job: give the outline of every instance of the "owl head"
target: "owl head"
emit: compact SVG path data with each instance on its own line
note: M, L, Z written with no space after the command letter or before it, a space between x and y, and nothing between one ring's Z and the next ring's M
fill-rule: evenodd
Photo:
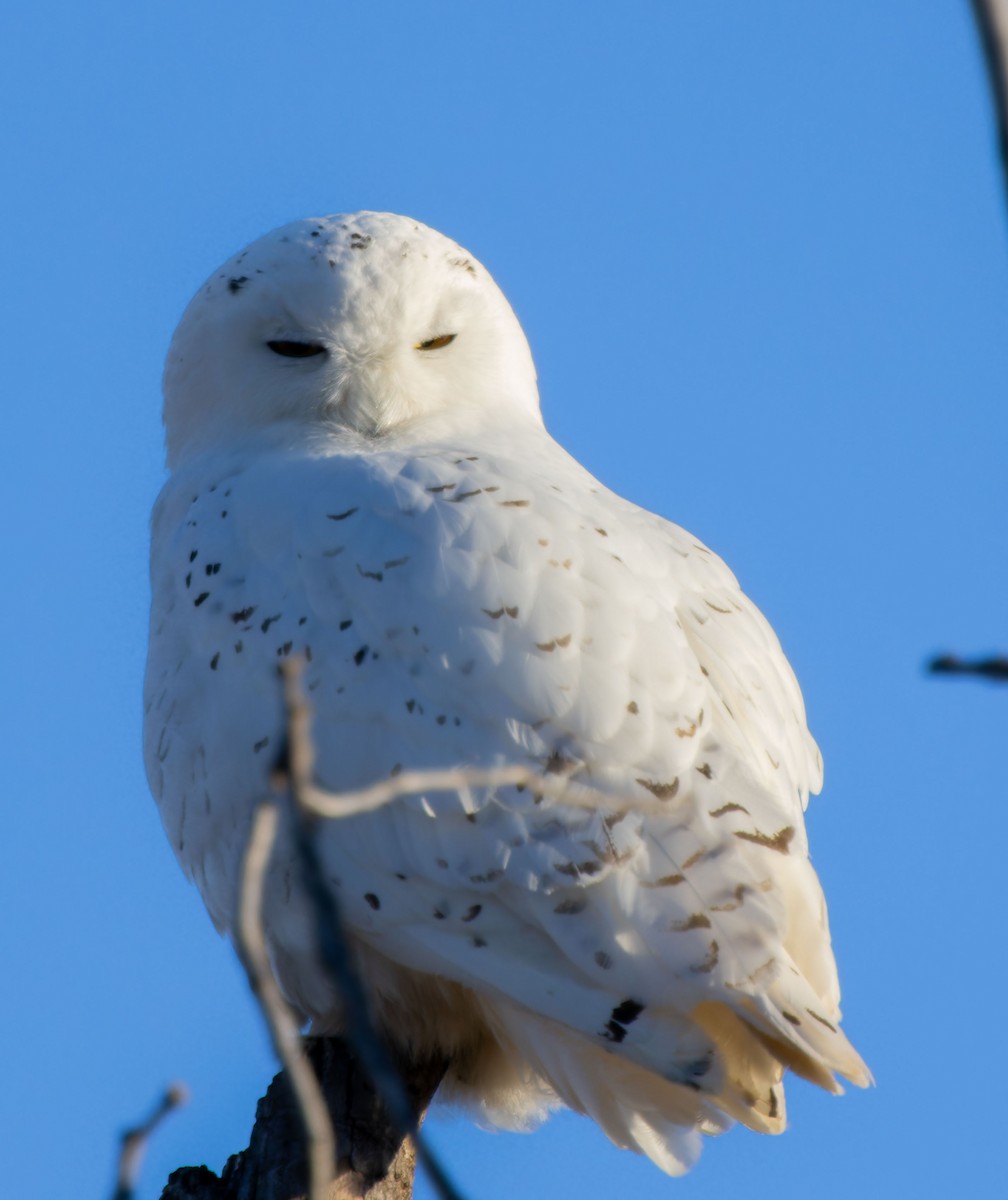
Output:
M287 438L348 429L369 439L407 432L418 433L437 420L540 421L535 372L527 342L511 307L484 267L454 241L409 218L392 214L363 212L299 220L261 237L214 272L189 304L171 343L164 374L164 413L169 467L174 467L193 455L248 434L274 429Z

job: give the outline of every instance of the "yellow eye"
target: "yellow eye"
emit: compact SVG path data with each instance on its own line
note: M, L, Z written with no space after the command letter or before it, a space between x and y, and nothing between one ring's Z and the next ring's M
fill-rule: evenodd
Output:
M444 334L415 344L415 349L425 351L441 349L452 343L455 340L456 334Z

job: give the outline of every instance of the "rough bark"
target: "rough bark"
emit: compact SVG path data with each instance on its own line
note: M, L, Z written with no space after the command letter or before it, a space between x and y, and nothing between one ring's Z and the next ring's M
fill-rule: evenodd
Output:
M370 1082L341 1039L319 1038L306 1040L306 1051L321 1084L335 1132L337 1160L327 1200L407 1200L412 1195L415 1157L411 1141L398 1136ZM307 1189L304 1129L283 1071L276 1076L258 1105L249 1147L229 1159L220 1177L204 1166L179 1168L171 1174L160 1200L304 1200ZM392 1051L416 1114L423 1115L445 1072L442 1061L415 1062L406 1060L402 1052Z

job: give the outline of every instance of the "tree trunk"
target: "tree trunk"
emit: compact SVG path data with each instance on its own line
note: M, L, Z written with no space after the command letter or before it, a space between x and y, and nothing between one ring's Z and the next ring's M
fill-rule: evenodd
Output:
M327 1200L407 1200L412 1196L415 1156L411 1140L401 1138L394 1129L369 1080L342 1040L331 1038L306 1039L306 1053L318 1076L336 1136L337 1158ZM220 1178L204 1166L179 1168L171 1174L160 1200L305 1200L307 1189L304 1130L283 1071L276 1076L258 1105L249 1147L229 1159ZM423 1115L444 1075L446 1064L440 1060L417 1063L391 1048L401 1077L418 1117Z

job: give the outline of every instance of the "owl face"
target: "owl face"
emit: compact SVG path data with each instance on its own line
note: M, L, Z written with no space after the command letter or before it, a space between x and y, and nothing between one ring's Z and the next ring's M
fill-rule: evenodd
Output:
M246 432L277 426L304 431L344 428L374 438L439 414L475 410L492 419L539 418L535 374L525 337L507 301L484 268L452 240L412 220L388 214L365 213L299 221L264 236L215 272L190 304L173 339L163 378L169 465Z

